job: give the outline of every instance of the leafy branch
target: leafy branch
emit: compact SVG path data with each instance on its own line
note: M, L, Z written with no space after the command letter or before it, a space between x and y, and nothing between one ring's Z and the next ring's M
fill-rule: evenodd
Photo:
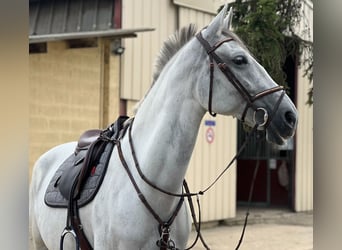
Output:
M232 24L235 31L247 45L252 53L266 69L275 81L287 88L287 77L283 70L286 59L289 56L296 58L298 63L304 68L304 76L308 78L311 84L313 77L313 43L303 39L295 33L295 28L303 18L302 8L303 0L236 0L228 5L234 8L233 20ZM307 104L313 104L313 87L309 91ZM308 33L308 30L303 31Z

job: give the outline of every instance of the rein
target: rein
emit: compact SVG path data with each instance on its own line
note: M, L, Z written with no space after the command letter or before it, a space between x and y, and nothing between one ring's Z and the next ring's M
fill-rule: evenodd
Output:
M192 217L197 234L193 243L186 250L194 248L199 238L206 249L210 249L204 240L201 234L201 211L199 199L199 195L204 195L223 175L230 167L242 152L252 136L257 130L260 124L256 123L252 130L236 154L226 167L210 185L205 189L195 193L191 193L185 180L183 182L183 193L173 193L160 188L154 184L142 173L136 154L132 138L132 130L134 118L130 122L128 131L129 143L135 166L140 176L148 185L162 193L175 197L181 197L176 208L169 219L165 222L160 217L152 208L136 183L132 174L123 155L120 140L116 141L119 157L137 193L139 198L159 224L158 230L159 228L160 239L156 243L161 250L180 250L175 245L174 241L170 237L170 227L177 215L184 201L184 198L187 197ZM194 206L192 200L193 195L197 197L196 201L199 213L198 222L197 221ZM247 225L247 219L248 215L246 215L245 223L239 244L241 244L246 225ZM252 184L254 187L254 180Z
M135 165L136 168L140 176L148 185L162 193L166 194L170 196L179 197L190 197L195 196L202 195L210 189L223 175L231 166L234 162L240 155L246 146L249 140L256 131L260 124L256 124L251 131L251 132L247 138L242 145L241 145L239 150L226 167L216 179L206 188L195 193L188 192L180 194L178 193L173 193L163 189L157 186L144 175L140 167L136 154L132 138L132 130L134 119L135 118L132 118L128 133L131 152Z

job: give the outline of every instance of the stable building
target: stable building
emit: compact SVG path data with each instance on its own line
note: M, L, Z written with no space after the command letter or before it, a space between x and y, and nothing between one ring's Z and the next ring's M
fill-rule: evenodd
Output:
M120 112L126 112L120 110L120 58L124 50L121 43L123 39L135 39L139 32L154 31L150 28L144 28L122 29L121 24L122 7L121 1L107 0L77 0L69 1L65 0L57 1L30 0L29 4L30 12L29 51L29 87L30 101L29 105L30 133L30 164L31 168L39 156L53 146L69 141L76 140L81 133L90 128L104 128L117 118Z
M164 41L179 28L194 22L199 29L209 24L219 7L226 2L222 0L163 0L99 0L95 1L85 0L54 1L30 0L30 53L29 58L30 72L30 167L45 150L61 143L77 139L83 131L92 128L103 128L115 120L119 114L133 115L133 108L145 94L151 84L154 61ZM294 139L286 147L276 148L266 143L262 144L261 166L257 180L252 206L277 206L286 207L295 211L313 210L313 130L313 109L306 104L309 81L303 77L303 69L289 60L287 69L292 78L293 91L291 97L297 107L299 114L298 128ZM226 166L235 154L245 135L241 126L236 119L221 116L213 117L206 115L200 128L197 141L187 174L187 180L192 191L204 190ZM202 220L207 221L220 220L235 217L237 207L246 203L246 197L251 181L251 175L256 159L256 147L252 143L229 170L205 196L201 198L202 208ZM312 26L312 1L307 0L303 2L303 12L306 16L304 25Z

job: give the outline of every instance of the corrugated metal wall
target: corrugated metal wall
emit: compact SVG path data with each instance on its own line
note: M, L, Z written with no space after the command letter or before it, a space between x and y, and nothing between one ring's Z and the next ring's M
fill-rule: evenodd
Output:
M199 30L206 26L210 23L214 16L215 15L213 15L196 10L188 8L183 7L179 7L179 27L182 27L187 25L190 23L195 23L197 26L198 30Z
M237 139L236 133L237 129L235 119L222 116L212 117L207 113L202 121L194 151L190 163L186 178L192 191L198 191L202 190L212 183L215 179L228 164L235 154ZM235 217L236 209L236 164L233 164L225 174L201 199L203 220L205 221L218 220ZM210 128L214 133L214 138L212 143L207 142L208 131ZM215 121L215 126L206 126L204 122L207 121Z
M295 184L295 210L298 211L313 210L313 107L308 106L305 102L309 99L307 94L311 85L310 86L308 79L303 77L303 68L298 69L297 96L297 107L299 114L299 120L296 135L296 161ZM299 33L304 39L313 40L313 7L311 1L304 1L303 8L303 18L299 28ZM308 32L303 33L303 30L308 30Z
M123 28L152 27L156 29L154 32L139 34L138 38L133 40L125 39L124 45L126 49L122 59L122 71L121 98L131 100L127 103L129 107L133 106L136 100L140 100L150 86L154 61L159 52L163 42L180 27L187 25L190 23L195 23L199 29L209 24L214 15L213 15L189 8L173 5L172 1L145 0L141 1L126 0L123 3ZM221 116L214 118L206 115L202 122L197 140L186 178L192 191L198 191L208 186L228 163L235 153L237 140L236 133L236 120ZM236 202L236 170L234 165L217 184L201 198L202 208L202 218L204 221L219 220L235 216ZM214 133L214 140L210 144L206 139L206 134L209 127ZM215 126L206 126L205 120L215 121ZM129 109L128 114L132 114Z
M198 191L208 186L224 168L236 153L237 138L236 133L237 129L236 124L236 120L231 118L220 116L214 118L207 114L203 119L199 132L193 155L191 159L189 169L186 177L190 187L193 191ZM203 219L207 221L224 219L235 216L236 208L236 168L234 164L218 183L216 183L210 191L203 196L202 201L202 207ZM178 7L179 28L194 22L199 30L208 25L212 20L215 15L184 7ZM210 127L214 132L214 141L209 144L206 138L206 133L210 126L205 126L205 120L214 120L216 125Z
M296 135L296 159L295 182L295 210L298 211L313 210L313 108L305 104L309 87L308 80L301 78L298 81L297 94L298 92L298 102L297 107L299 114L299 121L297 130ZM303 70L299 70L299 74L303 74Z
M147 32L139 34L137 38L131 40L126 38L124 41L125 52L122 57L122 61L121 98L131 100L140 100L144 95L151 83L153 66L155 59L159 52L164 40L168 39L168 36L174 33L177 28L176 8L171 1L147 0L126 0L122 2L123 6L122 21L122 27L125 28L151 27L157 29L152 32Z

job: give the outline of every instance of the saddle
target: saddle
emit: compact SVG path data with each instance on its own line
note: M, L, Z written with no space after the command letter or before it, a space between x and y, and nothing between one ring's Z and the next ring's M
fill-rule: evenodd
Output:
M71 234L74 238L76 243L76 249L89 250L93 249L84 233L80 218L78 208L87 204L94 198L104 178L111 154L116 142L123 137L130 123L124 124L128 117L126 116L120 116L114 123L104 130L95 129L84 132L80 137L76 147L74 153L67 158L58 169L49 184L45 194L44 200L47 205L52 207L67 208L67 219L66 226L62 233L60 241L60 249L63 250L64 239L67 234Z
M95 129L86 131L81 135L73 154L68 157L57 170L54 176L51 180L45 194L45 203L50 207L68 208L68 201L71 199L77 200L78 206L81 207L89 203L95 196L100 186L105 175L109 160L114 147L115 141L122 137L125 133L128 125L124 126L124 122L129 118L125 116L120 116L114 123L104 130Z

